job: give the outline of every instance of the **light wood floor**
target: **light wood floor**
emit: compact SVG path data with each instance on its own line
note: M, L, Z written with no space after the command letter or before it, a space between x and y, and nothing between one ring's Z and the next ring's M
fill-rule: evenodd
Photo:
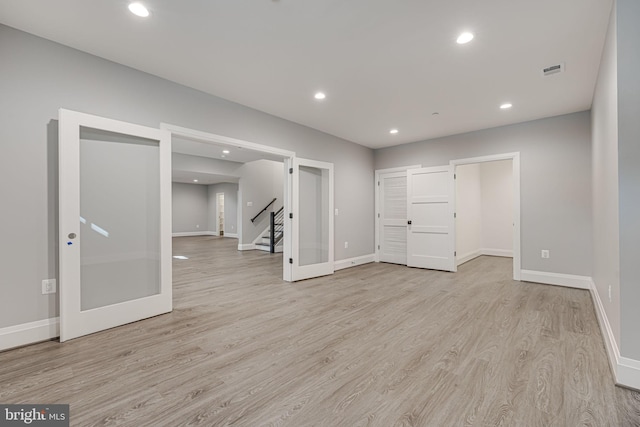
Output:
M615 387L588 291L510 281L511 259L482 257L461 266L457 274L421 270L386 264L371 264L340 271L332 276L291 284L281 281L281 255L235 251L236 240L211 237L174 238L174 253L190 257L186 261L174 260L174 312L62 344L49 342L0 353L0 403L70 403L72 425L181 426L439 426L640 426L640 394Z

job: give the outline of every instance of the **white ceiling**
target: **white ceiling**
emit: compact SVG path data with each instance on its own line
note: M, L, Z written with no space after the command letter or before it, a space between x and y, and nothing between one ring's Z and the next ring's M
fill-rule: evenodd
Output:
M381 147L590 109L612 0L255 0L213 1L142 0L152 12L149 18L139 18L128 12L126 0L1 0L0 21L5 24L126 65L373 148ZM562 62L566 63L565 73L543 78L540 69ZM475 32L476 38L467 45L456 45L455 38L464 30ZM322 103L312 99L316 90L326 91L327 97ZM497 107L507 100L515 105L505 112ZM389 135L390 128L399 128L398 135Z
M215 174L180 170L172 169L172 182L200 185L209 185L221 183L239 183L239 178L237 177ZM197 179L197 183L193 181Z

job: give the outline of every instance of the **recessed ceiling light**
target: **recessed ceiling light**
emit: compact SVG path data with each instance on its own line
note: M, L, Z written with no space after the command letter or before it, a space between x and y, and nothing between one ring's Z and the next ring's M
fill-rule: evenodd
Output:
M392 129L388 132L391 134L397 134L399 132L398 129Z
M500 109L508 109L512 108L513 105L510 103L504 103L500 105Z
M149 12L147 8L142 4L138 2L134 2L134 3L129 4L128 9L134 14L140 17L147 17L149 16Z
M228 154L231 152L228 150L223 150L223 152L222 150L223 154Z
M322 92L317 92L314 96L314 98L318 100L322 100L326 98L326 94Z
M225 158L226 157L223 153L223 155L221 155L221 158Z
M193 182L196 183L199 181L196 179L194 179Z
M465 44L473 40L474 36L472 33L468 32L464 32L458 36L457 41L458 44Z
M188 259L188 257L179 255L178 255L172 257L175 259L186 260Z

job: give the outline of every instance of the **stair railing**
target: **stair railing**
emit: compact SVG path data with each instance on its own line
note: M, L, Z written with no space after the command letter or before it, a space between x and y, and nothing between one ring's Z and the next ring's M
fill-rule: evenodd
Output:
M273 198L273 200L263 209L251 219L252 224L263 212L267 211L270 206L275 202L277 198Z
M284 232L284 206L276 212L271 212L270 219L270 253L275 253L275 249L277 244L282 240Z

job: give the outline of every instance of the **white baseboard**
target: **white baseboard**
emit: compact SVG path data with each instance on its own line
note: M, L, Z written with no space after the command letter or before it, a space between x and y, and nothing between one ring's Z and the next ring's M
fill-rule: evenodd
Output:
M594 282L591 281L590 291L594 305L598 321L605 343L605 348L608 356L609 362L616 384L638 390L640 390L640 361L624 357L620 355L618 346L601 299Z
M334 261L334 271L336 271L369 263L375 262L375 254L370 254L362 256L342 260Z
M591 277L572 275L537 271L525 270L521 270L521 281L563 286L572 288L585 289L587 290L591 288Z
M475 251L469 252L463 255L456 257L456 265L459 265L458 266L478 257L482 255L482 254L481 250L477 250Z
M509 250L497 249L486 248L482 248L477 250L469 252L463 255L456 257L456 265L461 265L478 257L484 255L490 256L507 257L513 257L513 251Z
M254 243L250 243L252 244L240 244L238 245L238 249L239 251L250 250L255 250L256 248Z
M172 237L181 237L200 236L218 236L218 233L214 231L198 231L196 232L182 232L172 233Z
M482 255L492 256L503 257L509 257L513 258L513 251L511 250L497 249L487 248L483 248L479 251L481 251Z
M238 234L234 233L224 233L223 237L226 237L238 239Z
M48 340L53 339L59 336L59 318L58 317L7 327L0 329L0 351Z

